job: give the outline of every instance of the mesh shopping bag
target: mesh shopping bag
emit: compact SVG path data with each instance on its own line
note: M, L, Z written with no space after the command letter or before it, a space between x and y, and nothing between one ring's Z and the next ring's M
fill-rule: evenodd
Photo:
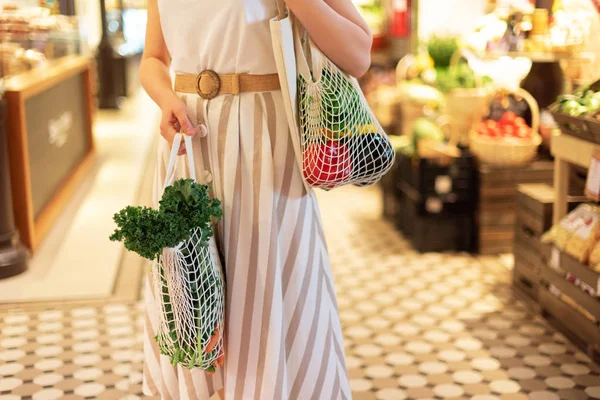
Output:
M225 299L224 294L224 282L213 239L209 239L208 244L203 240L199 229L194 229L189 238L174 248L165 249L159 260L153 263L152 274L155 295L158 299L157 305L159 318L159 326L156 339L162 354L170 357L174 365L180 364L190 369L199 368L212 373L217 365L221 365L224 353L223 342L223 326Z
M213 221L221 216L220 202L208 196L209 187L196 182L195 170L191 137L185 136L188 164L191 179L183 179L173 182L172 175L183 135L178 134L175 138L166 175L164 192L158 210L143 207L128 207L114 216L119 228L110 239L124 242L126 248L152 260L151 280L158 322L156 339L161 354L169 357L173 365L180 365L188 369L199 368L207 372L214 372L216 367L223 365L224 355L223 334L224 330L225 284L221 262L213 235Z
M216 366L222 363L224 353L223 340L223 328L225 303L224 278L215 242L213 237L207 238L199 227L194 227L190 232L188 238L172 248L165 248L159 258L153 262L152 274L155 296L160 296L157 304L159 319L159 326L156 339L162 354L170 357L173 364L185 366L190 369L199 368L209 372L214 372ZM165 189L170 182L181 141L181 135L177 135L174 141L166 176ZM191 137L184 136L188 158L188 167L192 180L196 181Z
M310 186L328 190L347 184L366 186L377 182L394 164L395 154L388 137L370 109L357 81L341 70L321 52L308 36L297 19L291 18L284 2L277 0L279 16L271 22L274 49L284 96L292 96L297 93L297 99L286 102L286 106L297 107L288 114L292 135L299 135L300 164L306 183ZM296 78L296 90L288 87L291 76ZM288 32L292 24L292 35ZM291 61L295 56L295 66Z

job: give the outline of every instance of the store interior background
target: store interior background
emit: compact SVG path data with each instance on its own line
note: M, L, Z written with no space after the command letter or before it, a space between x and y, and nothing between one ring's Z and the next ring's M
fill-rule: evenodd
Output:
M0 12L4 129L9 149L4 174L11 178L12 202L6 203L0 195L0 217L8 214L13 221L0 221L0 251L7 236L6 251L27 252L25 270L9 271L0 256L0 399L30 398L34 390L50 390L52 385L43 385L2 368L2 362L17 364L2 352L15 350L11 345L21 323L29 326L27 342L48 332L31 322L56 321L75 328L77 318L90 318L109 325L105 333L125 331L127 353L111 341L100 359L118 361L121 372L110 375L111 363L100 371L110 383L82 388L66 387L73 371L66 371L60 392L95 398L106 388L105 398L138 398L141 394L141 336L143 319L140 297L148 262L107 239L114 230L113 214L128 205L150 205L160 111L140 87L138 72L143 46L146 17L145 0L46 0L44 6L69 17L58 23L46 14L27 34L46 57L14 50L22 45L23 32L2 30L5 19ZM576 321L573 336L547 321L543 306L530 296L538 286L513 285L521 253L513 254L514 231L491 234L489 253L482 245L421 252L407 234L400 233L396 204L389 209L389 199L396 203L394 173L372 188L344 188L319 195L334 268L352 387L356 399L446 398L488 400L539 400L600 398L600 368L588 356L600 356L600 302L597 296L576 292L574 309L562 315L569 325L572 315L589 306L593 317ZM395 67L409 53L418 53L433 36L469 36L485 15L500 4L530 0L383 0L385 28L375 34L385 38L374 47L372 78L387 87L365 90L375 112L394 136L402 131L396 100ZM535 56L522 56L473 61L472 67L494 78L498 84L515 91L527 76L535 78ZM600 77L600 16L591 0L564 0L565 4L593 12L592 34L585 53L594 59L579 71L578 81L567 79L561 91L568 92L583 81L592 82ZM549 149L539 153L547 159L544 169L536 170L535 181L550 188L554 183L554 168ZM408 4L408 22L402 35L390 34L393 14ZM0 7L15 5L23 9L39 7L39 0L0 0ZM541 215L546 218L556 195L550 190ZM581 147L581 158L590 161L595 146ZM480 174L505 182L494 168ZM600 273L585 269L586 279L600 281ZM19 236L1 230L6 226L19 229ZM585 180L585 168L570 171ZM78 379L86 386L102 378ZM553 250L548 256L554 260L562 256ZM537 7L545 7L551 2L539 0ZM359 6L372 0L353 0ZM11 211L2 215L2 207L11 207ZM45 188L42 194L34 184Z
M112 73L103 85L112 87L103 91L102 82L103 75L99 77L98 100L99 112L95 114L93 131L97 153L94 167L63 209L63 214L32 255L27 273L0 281L0 303L90 298L97 299L112 295L121 265L125 258L121 244L106 241L113 229L112 214L126 205L136 202L143 176L151 166L150 155L158 135L157 128L161 113L139 86L135 70L139 64L145 29L145 1L105 0L106 31L103 39L102 8L99 1L77 0L67 7L78 18L81 55L94 58L97 66L108 58L112 58ZM458 0L439 3L434 0L419 0L418 5L418 37L425 38L433 34L464 34L471 28L465 21L475 21L486 12L486 0ZM398 41L397 59L409 49L415 39ZM34 7L38 5L38 0L10 1L0 2ZM109 40L111 57L105 57L104 41ZM118 103L121 109L110 109Z

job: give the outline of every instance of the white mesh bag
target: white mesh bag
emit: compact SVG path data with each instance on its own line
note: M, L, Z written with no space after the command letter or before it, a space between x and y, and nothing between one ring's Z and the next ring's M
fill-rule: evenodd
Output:
M279 16L271 22L274 51L284 95L292 97L297 93L297 98L286 102L286 106L293 109L287 113L292 135L299 135L300 139L296 150L306 183L310 186L329 190L347 184L366 186L376 183L394 164L395 154L389 139L371 110L356 79L341 70L319 50L296 19L290 17L290 13L283 1L277 0ZM297 88L288 87L292 76L296 77ZM290 25L294 26L290 36ZM295 57L295 65L290 61Z
M152 282L155 295L159 324L156 338L161 354L170 357L173 365L180 365L189 369L199 368L208 372L214 372L216 367L222 365L224 355L223 336L224 328L225 286L222 268L214 237L204 241L200 228L195 228L190 233L190 237L173 248L166 248L158 259L152 263ZM171 177L181 140L181 135L177 135L174 142L166 177L165 187L173 183ZM196 180L191 138L184 135L188 157L188 167L191 179Z

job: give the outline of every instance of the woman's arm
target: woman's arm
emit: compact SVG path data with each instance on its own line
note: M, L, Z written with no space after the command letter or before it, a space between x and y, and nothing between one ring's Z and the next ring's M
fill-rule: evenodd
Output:
M350 0L286 0L289 7L307 30L315 44L338 66L355 77L360 77L368 70L371 60L372 35L368 26L356 8Z
M162 118L160 127L162 136L171 144L176 133L183 129L184 134L192 135L196 134L196 129L191 123L187 115L187 110L185 105L177 96L173 90L169 69L171 58L166 45L162 31L158 9L157 0L148 0L148 12L147 29L146 33L145 46L140 67L140 78L142 86L157 105L161 108ZM184 153L186 149L182 148L180 154Z

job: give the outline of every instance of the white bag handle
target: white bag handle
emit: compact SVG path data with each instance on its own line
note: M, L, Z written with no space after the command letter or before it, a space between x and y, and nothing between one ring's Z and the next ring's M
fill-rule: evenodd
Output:
M179 133L175 135L171 151L169 162L165 179L164 188L168 187L172 182L171 178L178 155L182 140L185 140L187 159L188 157L188 167L191 179L196 182L197 181L196 176L195 165L193 153L192 142L192 138L193 137Z

